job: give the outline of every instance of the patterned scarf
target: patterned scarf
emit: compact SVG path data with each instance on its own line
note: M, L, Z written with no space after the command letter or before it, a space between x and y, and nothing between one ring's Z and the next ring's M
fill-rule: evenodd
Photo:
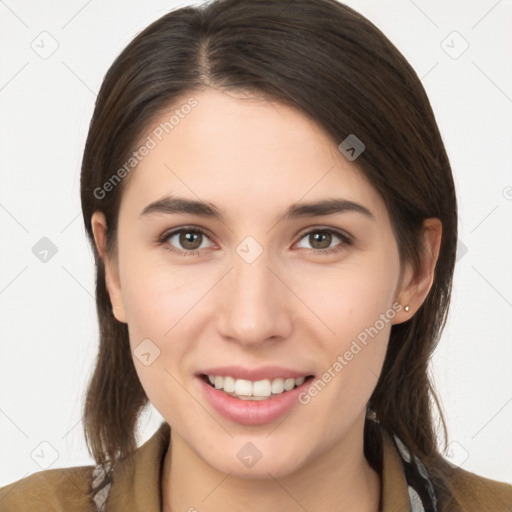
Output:
M408 449L396 435L393 436L398 451L401 457L407 482L412 512L438 512L437 499L432 482L425 467L416 455L412 455Z

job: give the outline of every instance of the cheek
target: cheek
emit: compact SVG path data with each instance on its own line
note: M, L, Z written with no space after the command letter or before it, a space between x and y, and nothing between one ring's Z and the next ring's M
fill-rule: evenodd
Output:
M122 271L122 291L127 320L130 329L136 334L133 341L142 336L164 340L170 335L170 331L183 320L199 301L201 297L207 290L208 278L203 278L192 270L192 266L183 269L166 262L161 253L157 255L159 259L151 258L151 254L143 253L138 254L134 251L125 259Z
M392 320L394 316L392 286L387 287L387 278L380 281L362 278L358 280L345 280L344 285L330 290L331 300L323 300L319 314L334 333L323 330L323 334L317 336L318 359L321 360L321 371L316 377L315 381L301 400L308 412L309 427L312 433L321 431L326 439L334 439L347 430L364 410L378 380L386 354Z
M162 412L161 401L178 400L183 393L177 381L183 382L193 365L190 359L196 349L199 336L194 335L208 319L208 312L204 310L206 301L201 300L212 286L212 274L206 275L193 270L193 265L186 268L172 267L169 263L156 262L148 263L149 258L147 254L137 257L136 251L132 251L129 258L124 259L122 270L123 297L134 364L141 383L153 405ZM147 366L148 359L152 362ZM142 355L149 353L150 357Z
M333 275L315 280L315 287L301 289L307 302L314 305L314 311L323 324L316 332L317 349L321 360L323 372L317 377L322 381L317 388L327 392L320 391L317 405L323 404L324 410L331 410L335 407L353 411L365 404L376 385L386 353L388 341L393 319L396 313L393 307L395 288L399 273L399 264L391 258L386 264L360 264Z
M198 302L198 294L193 291L193 287L182 284L177 276L156 266L137 265L132 261L132 266L126 267L125 278L123 285L123 301L125 305L132 356L138 377L152 405L170 422L184 421L193 415L182 388L183 378L182 374L189 365L188 359L190 352L194 350L194 342L186 335L194 315L193 305ZM180 418L174 418L172 411L180 411Z
M318 272L316 276L296 281L294 289L306 304L311 305L311 309L325 326L323 338L339 348L343 348L344 342L353 339L366 328L374 325L381 315L392 310L392 305L394 301L394 293L398 277L399 267L391 261L386 264L355 264L342 269Z

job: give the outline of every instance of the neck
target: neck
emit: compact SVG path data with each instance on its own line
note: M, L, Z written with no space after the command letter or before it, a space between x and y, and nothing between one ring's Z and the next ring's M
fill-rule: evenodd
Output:
M334 510L341 512L377 512L379 508L381 487L379 475L368 464L363 451L363 428L359 428L355 433L350 433L328 450L289 475L276 479L269 474L269 478L261 479L240 478L219 472L200 458L179 435L171 431L171 440L165 459L162 477L162 490L163 512L193 511L210 512L221 510L228 512L242 509L246 512L266 510L295 511L300 509L315 512Z

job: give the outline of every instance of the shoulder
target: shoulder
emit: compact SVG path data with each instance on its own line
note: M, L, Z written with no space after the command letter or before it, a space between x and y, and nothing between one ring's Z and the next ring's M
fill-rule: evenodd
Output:
M0 488L0 511L5 512L68 512L72 510L78 512L94 511L95 507L88 493L91 483L93 466L61 468L40 471Z
M448 483L454 497L441 511L445 512L512 512L512 485L507 483L492 480L459 468L453 468L450 472L450 477ZM457 507L454 503L455 498L458 503Z
M100 466L84 466L63 468L40 471L0 488L0 512L97 512L97 510L134 510L137 504L137 510L157 512L160 508L160 476L170 437L170 426L164 421L156 433L128 457L122 460L111 471L109 463L106 468L111 474L111 482L101 490L93 493L92 488L100 483L104 474Z

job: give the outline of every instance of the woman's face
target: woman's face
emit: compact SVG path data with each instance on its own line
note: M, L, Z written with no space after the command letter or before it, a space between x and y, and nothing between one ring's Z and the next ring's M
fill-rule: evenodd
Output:
M405 320L401 299L399 254L387 211L382 198L323 131L301 112L283 104L209 90L192 95L198 103L162 136L160 123L168 121L173 111L165 112L146 134L155 142L130 177L121 202L118 229L118 257L106 275L117 320L127 322L136 370L150 401L172 427L173 441L182 440L197 456L217 470L242 476L281 476L292 473L322 455L361 448L365 407L380 374L392 324ZM209 374L228 390L215 389L207 383ZM338 201L336 209L312 205L325 201ZM295 390L280 391L297 384ZM260 399L247 399L251 393Z

